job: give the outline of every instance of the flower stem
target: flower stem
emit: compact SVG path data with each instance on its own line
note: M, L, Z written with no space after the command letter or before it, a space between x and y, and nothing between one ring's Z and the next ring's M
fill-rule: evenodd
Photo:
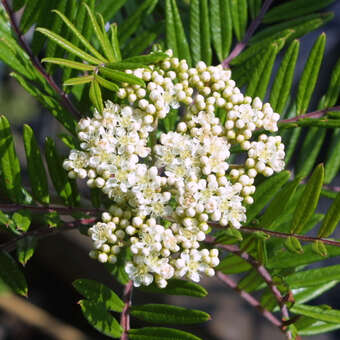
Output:
M125 303L124 308L121 315L121 325L123 329L123 332L121 336L120 340L128 340L128 332L130 329L130 315L129 311L131 304L133 288L133 284L130 280L126 285L124 289L123 300Z

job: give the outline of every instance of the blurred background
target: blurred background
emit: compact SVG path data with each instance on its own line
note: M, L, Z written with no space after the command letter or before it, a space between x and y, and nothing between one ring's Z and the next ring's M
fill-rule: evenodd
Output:
M25 299L10 295L0 295L0 340L86 340L107 339L89 326L83 317L77 302L81 298L72 287L72 281L79 278L95 279L110 286L117 294L122 294L122 287L116 283L102 265L90 259L87 254L90 248L89 240L76 231L70 231L65 233L41 240L34 256L23 269L29 285L29 297ZM263 340L284 339L283 335L235 293L223 286L215 279L203 279L202 284L210 293L206 299L178 297L153 296L135 290L133 300L136 304L149 302L152 296L153 302L171 303L192 308L198 308L206 311L212 315L212 320L202 325L185 329L191 331L206 340ZM60 125L29 95L19 85L10 75L10 70L0 62L0 114L5 114L9 120L16 138L16 149L21 161L23 171L25 171L26 163L22 138L22 124L30 124L42 144L46 136L54 137L62 131ZM314 98L319 98L325 92L330 76L330 71L340 56L340 1L336 1L328 10L336 12L334 20L302 39L299 59L297 70L301 72L311 47L321 32L325 32L327 36L326 53ZM340 287L335 287L323 297L313 302L318 304L326 303L340 310ZM340 332L333 332L332 334L310 337L314 340L329 340L340 339ZM321 211L329 205L325 198L322 202ZM132 319L133 327L139 327L139 321ZM66 154L66 148L59 144L59 149ZM339 260L333 259L334 264Z

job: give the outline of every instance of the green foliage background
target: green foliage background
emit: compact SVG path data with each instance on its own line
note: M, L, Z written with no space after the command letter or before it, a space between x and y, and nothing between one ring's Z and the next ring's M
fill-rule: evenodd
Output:
M0 116L0 231L9 235L9 241L0 245L0 285L26 297L29 290L19 264L25 265L33 255L39 238L71 228L78 228L85 233L84 219L93 224L99 210L109 204L95 189L86 197L75 181L69 179L62 166L65 148L76 148L75 127L80 116L90 114L91 108L102 110L104 99L114 98L120 82L143 85L141 80L123 72L128 68L137 68L161 60L165 56L160 52L149 54L157 43L157 48L171 48L176 56L187 60L192 66L201 59L208 64L230 66L236 84L248 95L268 99L274 110L281 114L280 131L286 143L286 160L289 169L257 184L254 204L247 211L248 222L239 231L231 229L215 232L209 242L218 243L225 253L218 269L218 276L223 282L250 299L250 294L255 294L262 313L273 315L288 338L298 339L300 335L313 335L340 329L340 311L324 305L316 306L308 303L340 282L340 265L329 265L324 260L340 255L340 242L331 238L340 220L340 193L331 185L340 168L340 111L338 106L340 90L340 58L329 74L329 82L315 108L311 105L324 56L327 35L321 33L310 50L295 90L293 83L300 47L299 39L310 32L318 29L333 18L333 14L325 10L334 0L263 1L259 0L145 0L141 1L123 0L51 0L47 1L31 0L2 1L0 12L0 58L12 71L11 76L61 124L63 132L54 139L47 135L42 149L37 140L38 132L24 124L22 137L25 149L29 186L24 182L9 122L5 116ZM123 270L124 253L119 264L107 268L120 283L126 286L122 299L112 290L98 282L80 278L72 284L84 298L80 303L81 311L92 326L102 333L113 338L132 339L199 339L196 335L172 328L148 327L127 329L123 321L119 324L114 313L125 313L132 289ZM137 319L158 324L184 324L205 322L211 318L207 313L164 304L149 303L130 307L128 312ZM206 297L206 289L196 284L174 279L166 289L144 288L145 292ZM333 200L326 214L316 213L321 195ZM166 131L174 129L177 113L165 119L162 128ZM262 25L254 32L262 6L270 8L262 19ZM33 27L33 35L30 41L22 37ZM239 282L233 286L232 274L241 274ZM311 269L310 265L319 262L321 267ZM66 146L63 150L55 146L61 142ZM14 14L21 13L18 25ZM225 113L219 112L222 122Z

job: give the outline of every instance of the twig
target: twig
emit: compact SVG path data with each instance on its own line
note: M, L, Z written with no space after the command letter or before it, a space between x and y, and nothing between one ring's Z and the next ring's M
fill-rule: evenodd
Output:
M130 315L129 311L131 304L133 288L133 284L130 280L126 285L124 289L123 301L125 302L124 308L121 315L121 325L123 329L123 332L121 336L120 340L128 340L128 332L130 329Z
M340 106L336 106L334 107L328 108L321 110L316 111L301 115L292 118L280 120L278 123L279 125L281 124L293 122L296 122L302 119L309 118L320 118L327 114L329 112L336 111L340 111Z
M251 23L247 31L243 40L237 44L236 45L228 57L222 62L222 67L227 68L231 60L232 60L236 57L244 50L248 43L250 39L260 24L265 14L269 8L273 1L274 0L266 0L259 14Z
M283 331L282 327L283 323L279 320L269 311L262 306L261 305L259 301L258 301L251 295L245 291L240 289L234 281L228 276L218 271L216 274L217 278L235 291L245 300L252 306L256 308L263 316L273 324L278 327Z
M0 210L9 211L25 210L29 210L39 212L43 212L47 213L52 212L57 212L61 214L62 215L70 215L76 212L81 212L89 214L98 214L105 211L104 209L97 208L95 209L78 207L64 206L52 206L54 205L38 206L18 204L14 203L15 204L0 203Z
M2 3L8 15L12 27L17 36L19 44L28 55L33 65L36 69L46 80L49 84L61 98L61 105L70 112L77 118L81 118L81 114L75 107L71 101L66 93L57 85L52 76L48 74L43 66L37 57L33 53L31 49L24 39L24 36L16 22L14 14L7 1L8 0L1 0Z
M324 185L323 188L330 191L336 192L340 192L340 186L336 186Z
M269 235L279 238L285 238L294 237L300 240L308 242L312 242L319 241L325 244L340 247L340 242L317 237L308 236L296 234L292 234L274 231L267 230L262 228L252 227L241 227L239 231L243 231L247 233L253 233L257 231L263 232Z
M20 240L25 238L29 236L33 236L38 238L42 238L54 235L64 231L68 231L76 229L82 226L91 224L95 222L97 218L89 218L87 219L82 219L70 222L65 222L62 226L54 228L43 228L30 231L23 234L7 242L0 245L0 250L10 252L16 249L17 243Z
M280 308L282 316L282 321L289 320L289 315L287 306L285 304L285 300L281 293L273 281L271 276L267 269L258 261L250 255L245 251L241 250L238 246L234 245L219 244L215 242L214 238L208 235L205 241L209 243L213 244L218 247L226 250L238 256L250 264L258 273L263 279L266 283L273 294ZM290 332L287 332L288 339L291 339L291 335Z

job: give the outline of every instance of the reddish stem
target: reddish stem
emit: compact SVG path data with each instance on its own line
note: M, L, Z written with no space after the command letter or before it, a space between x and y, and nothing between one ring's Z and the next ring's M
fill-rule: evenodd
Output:
M283 323L275 317L272 313L261 306L260 302L255 299L254 297L245 291L241 290L235 282L228 276L220 272L217 272L216 275L218 279L238 293L238 294L252 306L256 308L262 315L274 325L278 327L282 330Z
M243 51L248 44L250 39L260 24L265 14L269 8L273 1L274 0L266 0L259 14L251 23L247 31L243 40L237 44L236 45L228 57L222 62L222 66L225 68L229 67L229 63Z
M121 316L121 325L123 329L123 333L122 334L120 340L128 340L128 332L130 329L130 315L129 311L131 304L133 288L133 284L130 280L126 285L124 289L123 300L125 303Z

